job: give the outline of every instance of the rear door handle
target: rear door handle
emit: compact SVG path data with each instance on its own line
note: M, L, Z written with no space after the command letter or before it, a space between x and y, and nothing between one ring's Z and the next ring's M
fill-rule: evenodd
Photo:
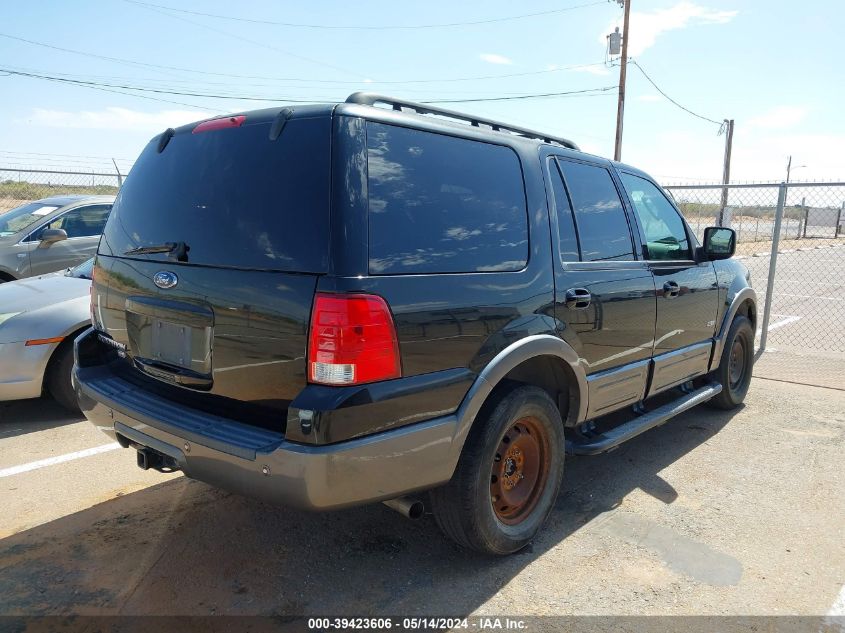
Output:
M589 307L591 300L591 293L587 290L583 288L571 288L566 291L565 296L565 304L567 308L580 310Z
M663 289L663 296L670 299L677 297L680 293L680 287L675 281L669 281L664 284Z

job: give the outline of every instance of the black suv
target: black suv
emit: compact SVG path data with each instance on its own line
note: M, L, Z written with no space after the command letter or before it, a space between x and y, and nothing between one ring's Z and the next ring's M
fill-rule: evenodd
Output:
M253 111L168 130L148 143L119 193L98 249L92 293L93 327L76 342L75 382L82 409L90 420L136 453L140 467L184 471L185 475L239 492L307 509L329 509L383 501L411 516L422 513L421 492L441 529L463 546L499 554L514 552L530 541L549 513L561 484L565 454L599 454L705 400L728 409L743 401L751 376L757 303L745 267L731 259L736 239L731 229L708 228L701 246L667 194L646 173L581 152L572 142L501 123L385 97L355 93L345 103Z

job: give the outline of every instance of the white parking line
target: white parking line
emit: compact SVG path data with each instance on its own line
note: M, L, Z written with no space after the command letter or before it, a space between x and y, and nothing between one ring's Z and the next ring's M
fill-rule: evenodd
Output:
M822 282L818 282L795 279L782 279L778 278L777 281L778 284L788 283L792 284L813 285L825 286L828 287L833 286L837 288L843 284L832 283L829 281Z
M110 451L121 447L117 442L99 446L72 453L61 455L0 470L0 478L7 477L42 468Z
M812 295L792 294L786 293L776 293L776 296L787 297L795 297L805 299L823 300L836 301L845 301L845 298L837 297L826 296Z
M837 617L841 617L845 616L845 584L841 589L836 599L826 615L830 618Z
M785 326L798 321L804 317L800 316L787 316L782 320L777 322L769 325L768 330L770 332L774 330Z
M777 329L781 328L796 322L803 318L802 316L798 316L784 315L773 314L772 316L782 316L783 319L769 325L767 331L770 332ZM762 332L758 331L755 338L758 340L761 338L761 333ZM769 348L768 351L776 351Z

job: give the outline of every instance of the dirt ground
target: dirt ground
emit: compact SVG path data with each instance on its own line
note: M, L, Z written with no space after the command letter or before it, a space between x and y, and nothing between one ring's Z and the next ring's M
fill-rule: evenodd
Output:
M414 523L380 504L341 512L310 514L264 504L185 479L138 470L130 450L115 449L21 472L19 466L109 443L90 423L65 417L46 401L0 404L0 557L0 613L7 615L178 615L247 614L287 616L400 614L405 615L824 615L834 612L845 582L845 392L755 379L746 406L732 413L699 407L606 455L568 460L563 491L546 527L530 548L508 558L489 558L462 551L441 536L429 515Z
M781 239L779 242L779 252L792 252L798 249L811 249L832 247L845 245L845 236L835 239L831 238ZM772 241L750 241L748 242L738 242L736 249L736 254L743 256L770 257L771 253Z

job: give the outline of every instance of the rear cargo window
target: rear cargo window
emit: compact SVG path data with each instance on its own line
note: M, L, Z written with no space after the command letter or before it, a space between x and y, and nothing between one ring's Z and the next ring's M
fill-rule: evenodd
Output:
M327 264L330 182L330 116L290 120L276 141L269 140L270 120L250 124L249 114L241 127L193 133L189 130L176 134L159 154L157 138L152 140L139 158L120 191L105 230L100 252L121 257L134 249L182 243L188 247L187 262L193 264L302 272L325 272ZM167 253L128 254L133 257L167 260Z
M520 163L514 151L502 146L370 122L367 126L369 202L369 270L371 274L439 273L520 270L527 264L528 252L527 209Z

